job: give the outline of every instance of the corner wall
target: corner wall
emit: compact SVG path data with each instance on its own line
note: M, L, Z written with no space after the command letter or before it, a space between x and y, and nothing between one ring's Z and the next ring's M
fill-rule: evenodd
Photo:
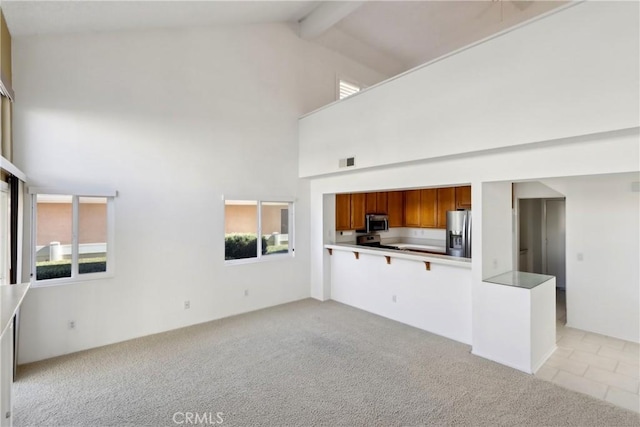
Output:
M387 77L300 38L286 25L272 24L184 29L21 37L14 39L16 164L28 175L30 186L116 189L115 278L31 290L21 310L19 363L29 362L309 297L309 183L297 177L297 117L334 100L336 72L352 75L371 85ZM295 199L295 258L234 266L224 264L224 198ZM76 329L68 330L68 321L75 320ZM191 309L183 310L184 300L190 300Z
M632 173L564 179L542 180L544 184L566 195L566 272L567 326L638 342L640 335L640 271L638 264L640 253L640 192L632 191L632 183L640 181L640 173Z

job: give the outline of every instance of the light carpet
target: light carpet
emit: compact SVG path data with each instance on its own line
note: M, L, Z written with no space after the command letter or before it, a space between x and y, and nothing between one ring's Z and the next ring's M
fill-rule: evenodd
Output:
M15 383L14 426L111 426L140 425L167 426L201 424L228 426L301 426L320 425L369 426L432 425L640 426L639 415L470 354L469 346L350 307L331 301L323 303L309 299L147 337L21 366Z

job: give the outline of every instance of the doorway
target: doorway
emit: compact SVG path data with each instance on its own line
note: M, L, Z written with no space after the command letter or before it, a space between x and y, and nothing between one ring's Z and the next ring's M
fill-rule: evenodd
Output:
M565 200L559 199L544 200L544 214L545 222L544 226L545 234L545 254L543 258L544 262L544 274L556 276L556 320L562 324L566 324L567 320L566 289L566 253L565 240L566 236L565 217Z
M565 198L531 198L531 199L518 199L518 223L519 237L518 270L534 273L552 275L556 277L556 319L562 324L566 324L567 315L566 304L566 250L565 241L566 237Z

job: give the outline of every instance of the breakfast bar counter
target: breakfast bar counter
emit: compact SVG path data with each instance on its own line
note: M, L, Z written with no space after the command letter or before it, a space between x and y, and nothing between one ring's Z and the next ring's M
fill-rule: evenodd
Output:
M343 244L328 244L323 247L330 254L329 258L331 285L331 299L349 305L467 344L471 344L471 305L472 285L471 260L444 255Z

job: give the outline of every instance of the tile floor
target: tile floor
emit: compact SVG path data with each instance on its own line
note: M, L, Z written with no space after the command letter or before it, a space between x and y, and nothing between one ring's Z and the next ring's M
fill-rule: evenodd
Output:
M638 344L565 326L566 320L565 295L564 291L557 291L557 350L536 373L537 377L557 384L563 387L595 397L640 413L640 356Z

